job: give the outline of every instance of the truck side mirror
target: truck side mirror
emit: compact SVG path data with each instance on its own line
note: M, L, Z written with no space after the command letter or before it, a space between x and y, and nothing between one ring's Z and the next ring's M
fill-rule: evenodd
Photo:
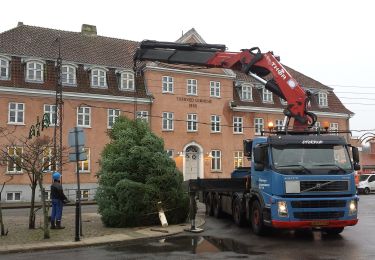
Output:
M260 171L264 170L265 166L265 147L263 146L258 146L254 148L254 169L258 171Z
M253 143L251 139L245 139L247 140L243 140L243 146L244 154L249 160L252 156L252 143Z
M352 155L354 163L358 163L357 164L359 163L359 152L357 147L352 147Z

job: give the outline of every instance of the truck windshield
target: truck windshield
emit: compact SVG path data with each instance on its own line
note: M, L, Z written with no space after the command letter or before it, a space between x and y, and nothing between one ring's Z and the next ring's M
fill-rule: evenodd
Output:
M348 152L345 146L341 145L325 144L321 145L276 145L272 146L272 162L275 170L284 174L344 174L352 172L352 166Z

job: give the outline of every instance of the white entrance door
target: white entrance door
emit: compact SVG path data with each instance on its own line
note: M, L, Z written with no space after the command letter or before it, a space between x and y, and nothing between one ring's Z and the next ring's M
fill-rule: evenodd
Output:
M185 173L184 180L195 179L199 176L199 164L200 160L199 155L199 151L197 146L190 146L186 148L185 155Z

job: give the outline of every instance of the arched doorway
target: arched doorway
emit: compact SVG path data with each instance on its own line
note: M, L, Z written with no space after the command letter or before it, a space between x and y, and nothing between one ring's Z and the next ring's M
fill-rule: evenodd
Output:
M195 179L196 179L202 175L201 170L201 160L202 162L201 153L202 155L201 149L197 145L191 144L186 147L184 154L184 180Z

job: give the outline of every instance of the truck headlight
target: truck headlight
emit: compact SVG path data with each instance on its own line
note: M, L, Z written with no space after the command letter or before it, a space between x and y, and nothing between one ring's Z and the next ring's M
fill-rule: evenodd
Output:
M357 212L357 201L355 200L351 200L349 203L349 215L355 215Z
M285 201L278 201L278 215L281 217L288 217L288 215L287 202Z

